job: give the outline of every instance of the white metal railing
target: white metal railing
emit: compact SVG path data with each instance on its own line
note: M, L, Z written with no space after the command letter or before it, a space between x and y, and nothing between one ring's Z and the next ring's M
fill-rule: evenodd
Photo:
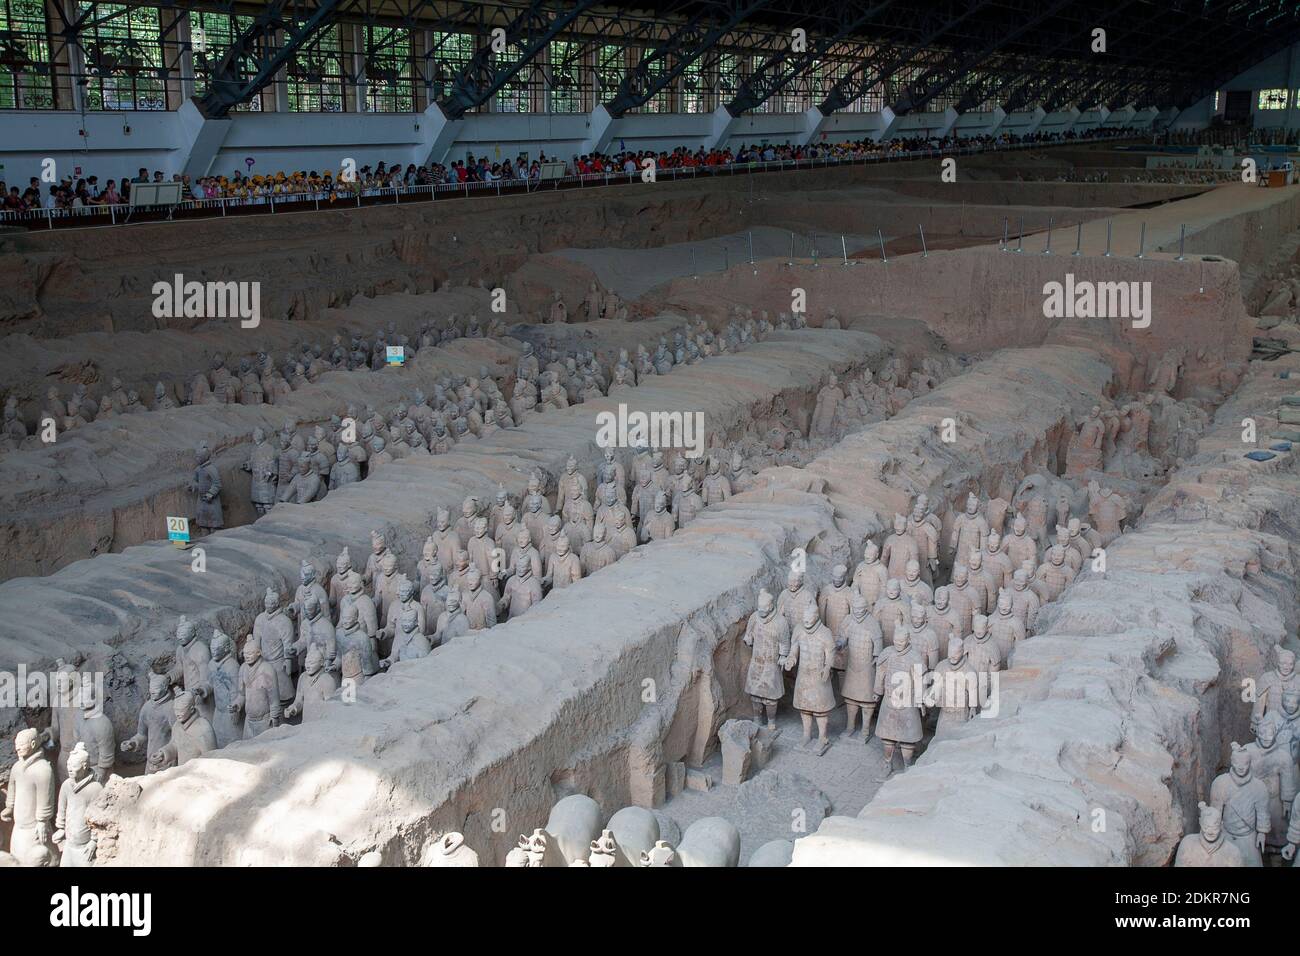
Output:
M0 211L0 222L37 228L122 225L140 216L141 221L254 214L355 207L409 201L432 201L441 196L470 198L477 195L500 195L546 189L577 188L634 184L641 181L641 169L624 171L568 175L550 180L522 179L337 190L332 197L327 191L262 196L191 199L169 207L134 207L128 204L99 204L83 207ZM1129 138L1121 136L1097 136L1058 141L956 147L944 149L898 150L794 160L790 159L707 166L655 168L656 181L717 176L873 164L1083 144Z

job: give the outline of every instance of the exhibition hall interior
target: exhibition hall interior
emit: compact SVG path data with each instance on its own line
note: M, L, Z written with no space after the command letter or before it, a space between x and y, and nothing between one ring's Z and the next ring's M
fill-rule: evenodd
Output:
M1300 5L1269 0L673 0L657 5L547 0L0 0L0 865L20 867L1056 867L1292 867L1300 841L1300 326Z

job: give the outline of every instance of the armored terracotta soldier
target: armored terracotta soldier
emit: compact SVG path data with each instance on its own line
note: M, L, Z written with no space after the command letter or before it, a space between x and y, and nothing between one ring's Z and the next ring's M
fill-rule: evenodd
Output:
M1026 637L1024 626L1018 617L1013 612L1011 592L1004 591L999 594L995 612L989 616L991 634L997 644L1003 661L1008 661L1016 645Z
M1175 855L1174 867L1243 867L1247 864L1240 850L1234 842L1226 838L1223 830L1221 813L1217 808L1204 802L1199 802L1199 832L1187 834L1181 839Z
M998 586L995 574L985 571L983 564L983 551L972 550L966 559L967 581L967 592L973 600L975 611L979 613L989 613L995 605Z
M1281 699L1281 708L1274 714L1279 720L1279 742L1285 745L1292 756L1292 760L1300 762L1300 691L1294 690L1287 690L1282 692Z
M623 509L614 514L613 521L609 536L611 545L620 558L624 556L636 547L636 535L631 525L627 511Z
M1032 560L1037 562L1038 549L1036 540L1029 534L1028 523L1024 515L1017 515L1012 521L1012 534L1004 541L1006 555L1010 559L1013 572L1021 567L1026 560Z
M383 533L377 530L371 530L371 552L368 556L362 576L365 585L371 586L376 578L382 571L382 563L386 555L390 553Z
M264 610L255 620L252 634L258 645L262 662L274 669L277 677L280 699L283 703L292 699L294 692L291 662L297 659L291 654L296 638L294 626L281 606L279 595L273 588L267 588L264 597Z
M971 632L964 641L966 651L972 668L978 673L987 675L1003 670L1005 666L1005 660L1002 656L999 646L992 633L989 618L982 614L976 614L973 619Z
M883 650L883 634L878 623L870 613L866 598L861 594L854 591L850 603L850 611L836 632L837 655L842 655L844 665L841 692L846 708L846 737L860 736L864 742L869 741L871 734L870 726L879 700L875 687L875 664ZM854 733L859 711L862 716L861 733Z
M341 609L339 622L335 628L335 658L341 662L345 655L353 653L364 676L371 676L378 672L378 650L375 637L369 634L361 624L357 604L345 602Z
M220 630L214 630L211 640L212 661L209 672L214 708L214 714L211 722L218 747L223 747L236 740L242 739L242 713L239 708L234 707L238 694L239 664L235 657L233 641Z
M1075 573L1066 562L1064 549L1054 544L1048 551L1046 560L1035 573L1034 586L1039 597L1045 603L1056 600L1073 581Z
M1226 837L1241 851L1246 867L1262 867L1262 855L1271 827L1269 796L1266 785L1254 775L1250 751L1233 741L1229 770L1215 778L1211 786L1209 803L1221 813Z
M662 540L672 536L676 529L676 521L673 515L667 508L667 495L661 491L656 494L653 512L643 520L641 527L641 539L643 543L654 540Z
M1275 713L1280 707L1282 694L1287 691L1300 691L1300 672L1295 671L1295 653L1278 645L1275 651L1276 666L1263 674L1257 682L1250 723L1252 732L1257 729L1260 721L1265 715Z
M222 529L224 525L223 514L220 496L222 485L219 471L213 462L207 444L199 444L195 457L196 466L190 489L196 496L195 524L200 531L209 532Z
M353 578L360 579L360 574L353 568L349 548L344 548L336 558L334 571L328 586L328 601L330 606L336 609L340 606L343 600L351 591Z
M456 554L462 547L461 539L457 532L451 527L449 513L445 508L437 508L435 529L428 539L433 542L438 562L442 566L444 573L449 573L453 569Z
M305 655L313 645L319 648L328 669L335 670L337 665L336 631L325 612L325 608L315 594L308 597L306 607L299 621L298 638L290 650L293 659L305 662Z
M964 513L957 516L950 535L949 543L950 553L955 561L963 559L973 550L980 551L984 549L989 532L988 522L979 509L979 500L975 494L968 494Z
M920 565L920 553L914 536L908 532L908 518L901 514L896 514L894 519L893 533L887 537L881 551L881 560L885 565L888 577L900 581L904 579L908 562L915 561Z
M1098 471L1102 470L1103 445L1105 434L1105 426L1102 420L1100 406L1093 406L1088 415L1071 440L1067 452L1065 473L1067 477L1078 477L1089 471Z
M925 673L925 664L921 652L909 644L909 628L899 626L895 631L890 645L886 646L877 663L875 691L881 702L875 735L882 740L888 773L893 773L893 757L896 750L901 750L904 767L911 764L915 756L916 745L923 737L921 688L916 685L916 675Z
M68 757L68 776L59 789L52 842L61 849L60 867L88 867L94 864L96 842L86 819L87 812L103 792L103 785L91 771L89 755L84 745L77 744Z
M909 561L906 566L904 576L900 583L901 588L911 604L916 605L927 606L931 603L933 596L932 589L921 576L921 567L918 561Z
M820 619L815 604L808 604L803 607L801 626L791 637L790 649L786 657L784 667L787 672L797 668L792 705L800 712L803 728L803 746L823 755L830 744L827 732L829 716L836 703L831 678L834 653L834 639ZM812 729L815 720L819 737L815 743L812 738Z
M382 668L389 668L393 663L426 657L431 652L432 646L421 627L416 608L406 608L401 614L389 656L380 662Z
M678 528L684 527L695 519L706 506L700 491L700 480L692 477L687 483L678 503L676 512Z
M588 576L612 564L618 559L618 555L608 538L604 522L597 522L594 527L592 540L583 545L580 554L580 561L583 576Z
M339 623L342 623L343 613L349 608L355 609L359 627L371 639L377 638L379 629L378 620L378 613L372 598L364 592L362 578L357 575L350 579L348 592L339 603ZM340 647L339 651L340 657L343 652ZM367 674L373 673L367 670Z
M1101 540L1101 546L1106 547L1121 534L1121 524L1127 517L1127 503L1123 497L1117 494L1109 487L1102 487L1094 480L1089 483L1089 511Z
M823 586L818 596L819 614L833 636L838 637L843 622L849 616L853 591L852 585L847 581L847 566L838 563L832 569L830 582ZM834 666L838 670L843 670L844 666L842 650L837 649Z
M802 626L804 608L808 606L816 607L817 601L811 589L806 586L804 573L792 567L787 576L787 587L777 596L776 611L784 617L790 629L792 637L797 634Z
M397 636L403 615L409 610L415 614L419 633L423 634L427 633L427 619L424 606L416 597L415 583L402 576L399 580L397 599L388 603L385 609L384 625L381 631L383 638L391 644ZM395 647L392 653L396 653Z
M119 749L124 753L134 753L142 751L146 756L162 748L169 741L174 720L174 709L171 703L170 682L167 675L150 672L148 679L149 697L142 706L138 716L136 734L121 743ZM146 773L153 772L147 766Z
M545 577L543 583L549 589L558 590L568 586L581 579L582 575L581 561L577 553L572 550L567 536L561 535L557 542L555 551L547 560Z
M886 567L879 559L879 548L873 541L867 540L864 545L864 555L854 572L853 586L865 599L869 608L874 606L876 602L883 593L889 576Z
M373 580L373 600L378 621L387 621L387 609L399 600L400 585L405 579L397 570L397 558L391 551L386 553L380 564L380 570Z
M942 527L940 519L930 510L928 496L920 493L908 518L908 529L916 543L917 547L921 578L926 584L932 586L939 566L939 543Z
M1268 845L1279 849L1286 844L1287 816L1297 794L1297 769L1288 745L1280 740L1281 721L1278 714L1269 714L1262 718L1256 730L1256 740L1244 748L1250 755L1253 775L1264 783L1269 795L1270 819L1271 824Z
M216 749L218 745L214 731L209 721L196 710L194 695L187 691L181 691L174 697L173 704L175 718L170 739L165 746L149 755L149 764L156 770L182 765L190 760Z
M591 539L594 522L594 513L592 507L576 484L570 483L569 488L570 498L564 516L564 532L569 538L572 549L576 552Z
M278 455L275 449L268 443L264 429L259 426L253 430L253 446L242 469L251 475L250 499L257 514L262 515L271 509L276 502L277 461Z
M948 643L948 655L935 666L934 690L939 714L936 726L936 735L968 721L978 713L978 698L975 693L977 687L978 673L970 660L964 641L953 637Z
M523 552L517 552L513 575L506 580L501 598L498 604L498 619L514 618L524 613L543 599L542 582L533 572L533 564L530 556Z
M297 461L296 472L290 481L288 501L299 504L305 504L317 501L325 496L327 489L310 455L303 453Z
M716 457L710 457L707 469L707 473L703 481L702 497L706 506L718 504L732 497L733 493L732 484L728 476L721 471L721 463Z
M894 578L889 578L884 593L878 600L871 611L881 627L884 641L892 644L894 633L900 629L906 630L910 622L910 601L901 589L901 582Z
M332 491L361 480L360 468L359 464L350 453L347 445L340 443L335 451L335 461L329 472L328 490Z
M1069 528L1065 525L1057 525L1054 541L1054 545L1062 550L1065 557L1065 562L1077 576L1083 565L1083 559L1078 549L1071 546Z
M778 612L771 594L764 589L760 591L757 609L749 618L742 640L751 650L751 658L746 674L745 691L751 698L756 720L762 720L766 713L768 729L775 730L778 704L784 693L782 669L790 649L791 637L789 625L784 616Z
M461 603L466 617L472 630L482 630L493 626L497 623L496 608L496 596L483 587L483 577L477 567L470 566L466 575L466 585L461 594Z
M990 530L982 557L983 568L992 578L995 582L995 600L997 590L1006 587L1010 587L1012 576L1015 568L999 532L995 530Z
M244 713L243 738L248 739L254 738L267 729L279 725L282 714L280 683L280 672L262 658L260 646L256 637L250 635L243 647L244 662L240 668L236 696L231 705L232 712L240 711Z
M810 422L808 432L809 437L829 435L832 431L836 413L844 400L844 392L839 386L837 377L832 371L828 376L827 383L819 390L814 410Z
M1012 575L1012 585L1009 593L1012 604L1012 612L1021 622L1027 637L1033 631L1042 602L1038 595L1030 586L1030 577L1024 569L1019 569Z
M85 661L85 655L80 651L75 651L70 662L56 659L55 683L50 703L50 725L42 734L44 748L56 747L58 752L54 765L56 783L67 779L67 760L77 740L77 722L81 712L81 693L82 683L87 677L78 670Z
M0 821L12 824L9 851L22 865L36 865L38 859L50 852L51 823L56 813L56 793L53 769L44 754L37 730L25 727L15 735L14 746L17 762L10 768L4 806L0 813Z
M468 634L471 630L468 619L461 608L461 595L459 589L452 589L448 592L445 609L438 619L436 631L436 635L439 645L445 644L456 638Z
M178 643L173 665L168 675L171 682L194 695L199 712L210 721L214 711L210 679L211 655L208 644L197 638L197 625L182 615L178 621L176 634Z
M921 652L927 672L933 670L941 658L940 644L936 632L928 624L926 605L914 601L909 607L909 644Z
M927 610L927 620L936 633L941 647L946 646L949 639L956 637L961 640L964 636L962 618L950 601L948 586L941 586L935 590L932 604Z
M77 742L85 746L90 760L90 767L95 779L102 783L106 782L112 772L117 755L116 736L112 721L103 711L100 693L92 683L81 687L82 705L77 718L76 734Z

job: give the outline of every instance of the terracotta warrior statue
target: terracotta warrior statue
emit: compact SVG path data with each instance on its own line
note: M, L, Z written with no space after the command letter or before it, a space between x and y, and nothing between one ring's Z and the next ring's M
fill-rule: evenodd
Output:
M60 867L88 867L93 864L96 844L86 820L87 811L103 792L103 785L91 772L89 755L84 745L77 744L68 757L68 778L60 787L54 826L53 842L61 849Z
M868 607L873 607L883 593L889 576L886 567L879 559L879 547L869 539L864 542L864 555L854 572L853 586L866 600Z
M182 615L177 624L177 649L174 656L174 663L168 674L171 683L194 694L199 712L210 721L214 711L210 680L211 654L208 644L197 638L197 625Z
M879 698L876 692L875 672L876 662L883 650L883 634L879 624L871 614L866 598L857 591L851 596L849 613L836 633L836 649L843 659L843 671L841 693L845 703L847 720L844 735L848 737L860 737L864 743L871 739L871 725ZM862 716L862 726L859 734L854 732L859 711Z
M1226 836L1240 851L1247 867L1262 867L1262 855L1271 827L1269 796L1266 785L1253 774L1250 751L1233 741L1229 770L1215 778L1211 786L1209 803L1222 815Z
M775 730L778 703L784 692L782 672L791 644L791 635L789 625L784 616L778 613L773 596L765 588L759 594L757 611L750 615L742 641L751 649L751 658L746 677L745 692L750 695L756 720L762 720L766 712L768 730Z
M320 706L336 692L338 684L331 670L327 669L325 656L319 645L313 644L307 649L303 671L298 680L297 690L293 701L284 711L284 716L289 720L301 715L304 721L310 720L319 715Z
M914 536L908 533L908 518L902 514L895 514L893 532L886 540L881 550L881 559L885 565L889 579L904 580L908 561L915 561L920 565L920 552Z
M529 555L520 550L516 555L513 575L506 580L501 598L498 604L498 619L514 618L524 613L541 601L543 596L541 582L533 573L533 564Z
M195 525L202 532L210 532L224 528L223 514L220 496L222 485L219 471L213 462L207 444L199 444L195 457L196 467L189 489L196 495L195 516Z
M124 753L135 753L142 750L146 756L163 748L170 739L174 715L170 692L171 684L167 675L150 672L148 680L149 697L142 706L138 717L136 734L121 743L120 750ZM146 774L154 771L146 764Z
M4 806L0 813L0 821L12 824L9 851L22 865L35 865L49 854L49 841L56 800L54 772L42 749L38 731L25 727L16 734L14 745L17 762L10 768Z
M1174 867L1246 867L1246 861L1236 844L1224 837L1221 813L1217 808L1202 801L1199 806L1199 832L1185 835L1180 841L1174 860Z
M231 704L231 714L241 710L244 714L243 739L250 739L270 728L280 724L283 711L279 683L279 671L262 658L260 646L256 637L251 634L245 642L243 650L244 662L240 668L235 700Z
M259 426L253 430L253 446L249 454L249 458L242 467L251 477L250 499L257 514L262 515L268 512L276 502L277 461L279 453L268 443L265 430Z
M793 636L784 667L787 672L798 667L794 690L793 705L800 713L803 725L803 746L812 749L819 755L824 754L830 745L827 730L830 712L835 708L835 698L831 678L834 653L834 640L826 626L821 621L815 604L806 604L803 610L801 627ZM815 720L818 733L817 742L812 741L812 728Z
M211 722L218 747L222 747L242 738L242 710L235 706L238 692L239 668L232 639L219 630L214 630L210 645L212 657L211 666L209 671L214 713Z
M151 767L156 770L182 765L192 759L217 748L216 736L210 722L196 710L194 694L183 690L174 697L173 705L175 718L171 738L163 748L150 754L148 759Z
M950 548L950 556L955 562L959 559L964 560L971 551L983 551L989 534L989 528L986 518L979 510L979 500L975 494L968 494L966 502L965 512L957 517L954 523L949 542Z
M936 736L975 717L979 710L977 691L978 673L970 660L963 640L954 637L948 643L947 656L936 665L934 686L939 714L935 732Z
M1252 732L1257 730L1260 720L1266 715L1276 713L1280 708L1282 694L1287 691L1300 691L1300 676L1295 667L1295 653L1278 645L1275 651L1276 666L1264 674L1257 682L1255 699L1252 710L1250 723Z
M915 758L916 746L923 738L921 688L916 685L915 674L925 672L925 665L920 651L910 645L908 628L901 626L895 629L891 645L885 648L877 663L875 692L882 703L875 733L882 740L888 773L893 773L893 757L896 749L901 750L904 767L909 766Z

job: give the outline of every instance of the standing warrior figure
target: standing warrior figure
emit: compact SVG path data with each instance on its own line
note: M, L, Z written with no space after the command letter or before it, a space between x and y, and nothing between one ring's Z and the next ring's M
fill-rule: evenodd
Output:
M162 748L170 739L174 715L170 697L170 681L167 675L150 672L149 677L149 698L141 707L138 718L136 734L121 743L120 750L124 753L134 753L142 749L146 756ZM154 771L146 764L146 774Z
M922 579L929 585L933 585L939 565L939 543L942 527L939 517L930 510L928 496L923 493L918 496L908 522L909 531L916 542Z
M973 551L983 551L989 532L987 520L979 510L979 500L974 493L968 494L965 512L956 518L950 537L949 548L950 556L955 562L959 559L964 559Z
M879 559L879 548L874 541L867 539L864 544L864 555L854 572L853 586L866 600L868 607L873 607L883 593L889 576L886 567Z
M279 683L280 673L262 657L257 637L250 635L243 647L244 661L240 669L236 696L230 706L230 713L244 711L243 739L252 739L267 729L280 725L282 714L281 697Z
M834 649L834 641L829 631L821 621L815 603L804 606L800 631L793 636L784 667L788 671L798 667L793 698L794 708L800 712L803 725L803 746L823 755L831 744L827 732L829 716L836 703L831 678ZM815 719L819 736L814 744L812 737L812 727Z
M77 744L68 758L68 777L59 790L53 842L62 849L60 867L89 867L93 863L96 844L86 820L86 812L103 791L103 785L91 772L89 755L83 744Z
M876 662L883 650L883 635L879 624L870 613L865 597L855 591L850 602L850 612L838 629L836 644L837 654L842 654L844 663L841 691L845 703L847 720L844 737L860 736L864 743L869 741L871 736L870 726L879 700L875 687L875 672ZM860 710L862 715L862 726L860 734L853 733Z
M1222 818L1218 809L1206 803L1198 803L1200 829L1199 833L1186 834L1180 841L1174 861L1174 867L1245 867L1246 862L1237 846L1223 835ZM1286 849L1282 854L1286 858Z
M212 724L218 747L222 747L242 738L242 716L238 708L234 706L238 694L239 664L235 656L233 642L229 636L218 630L214 630L211 640L212 663L209 671L214 709Z
M209 646L197 638L197 625L182 615L178 621L176 634L178 643L173 665L168 674L169 681L195 695L199 712L210 721L214 712L210 681L211 654Z
M194 696L189 691L180 691L174 699L173 704L175 718L171 738L163 748L149 755L149 764L156 770L182 765L190 760L217 748L216 736L210 722L196 710Z
M1280 711L1282 694L1288 691L1300 691L1300 672L1295 671L1295 653L1280 646L1275 649L1276 667L1266 672L1257 682L1256 697L1252 709L1250 722L1252 732L1256 732L1262 717Z
M908 520L905 515L895 514L893 532L886 540L881 550L881 558L886 567L888 578L897 579L901 582L905 577L908 561L920 561L920 553L914 537L908 533Z
M758 608L749 618L742 641L752 649L751 660L746 674L745 692L750 695L756 720L761 720L766 712L768 730L775 730L778 704L785 691L781 670L790 651L791 636L789 626L784 616L778 613L772 595L764 588L758 597Z
M974 717L978 711L977 683L979 675L971 661L962 640L955 637L949 640L947 657L936 665L934 687L939 714L935 732L937 735Z
M888 774L893 772L893 757L896 749L901 749L904 767L910 766L915 757L916 745L923 737L921 688L917 684L916 675L925 673L924 663L920 651L910 645L908 628L899 626L894 632L892 643L881 655L877 665L875 692L883 700L875 733L883 742Z
M1221 813L1227 837L1241 851L1246 867L1259 867L1263 865L1261 855L1271 828L1269 797L1266 785L1253 774L1250 751L1233 741L1229 770L1215 778L1210 789L1210 804Z
M253 445L248 459L241 468L251 475L250 499L256 512L259 516L267 513L276 504L278 463L278 453L268 442L264 429L259 426L252 433Z
M210 452L207 445L204 443L199 445L195 456L196 466L189 490L196 495L195 522L200 531L208 532L222 529L224 525L220 495L222 485L218 469L211 460Z
M15 737L14 745L17 761L11 768L4 807L0 812L0 821L13 824L8 851L24 865L40 865L36 862L49 851L50 823L55 814L55 785L53 769L43 753L38 732L31 728L23 728Z

